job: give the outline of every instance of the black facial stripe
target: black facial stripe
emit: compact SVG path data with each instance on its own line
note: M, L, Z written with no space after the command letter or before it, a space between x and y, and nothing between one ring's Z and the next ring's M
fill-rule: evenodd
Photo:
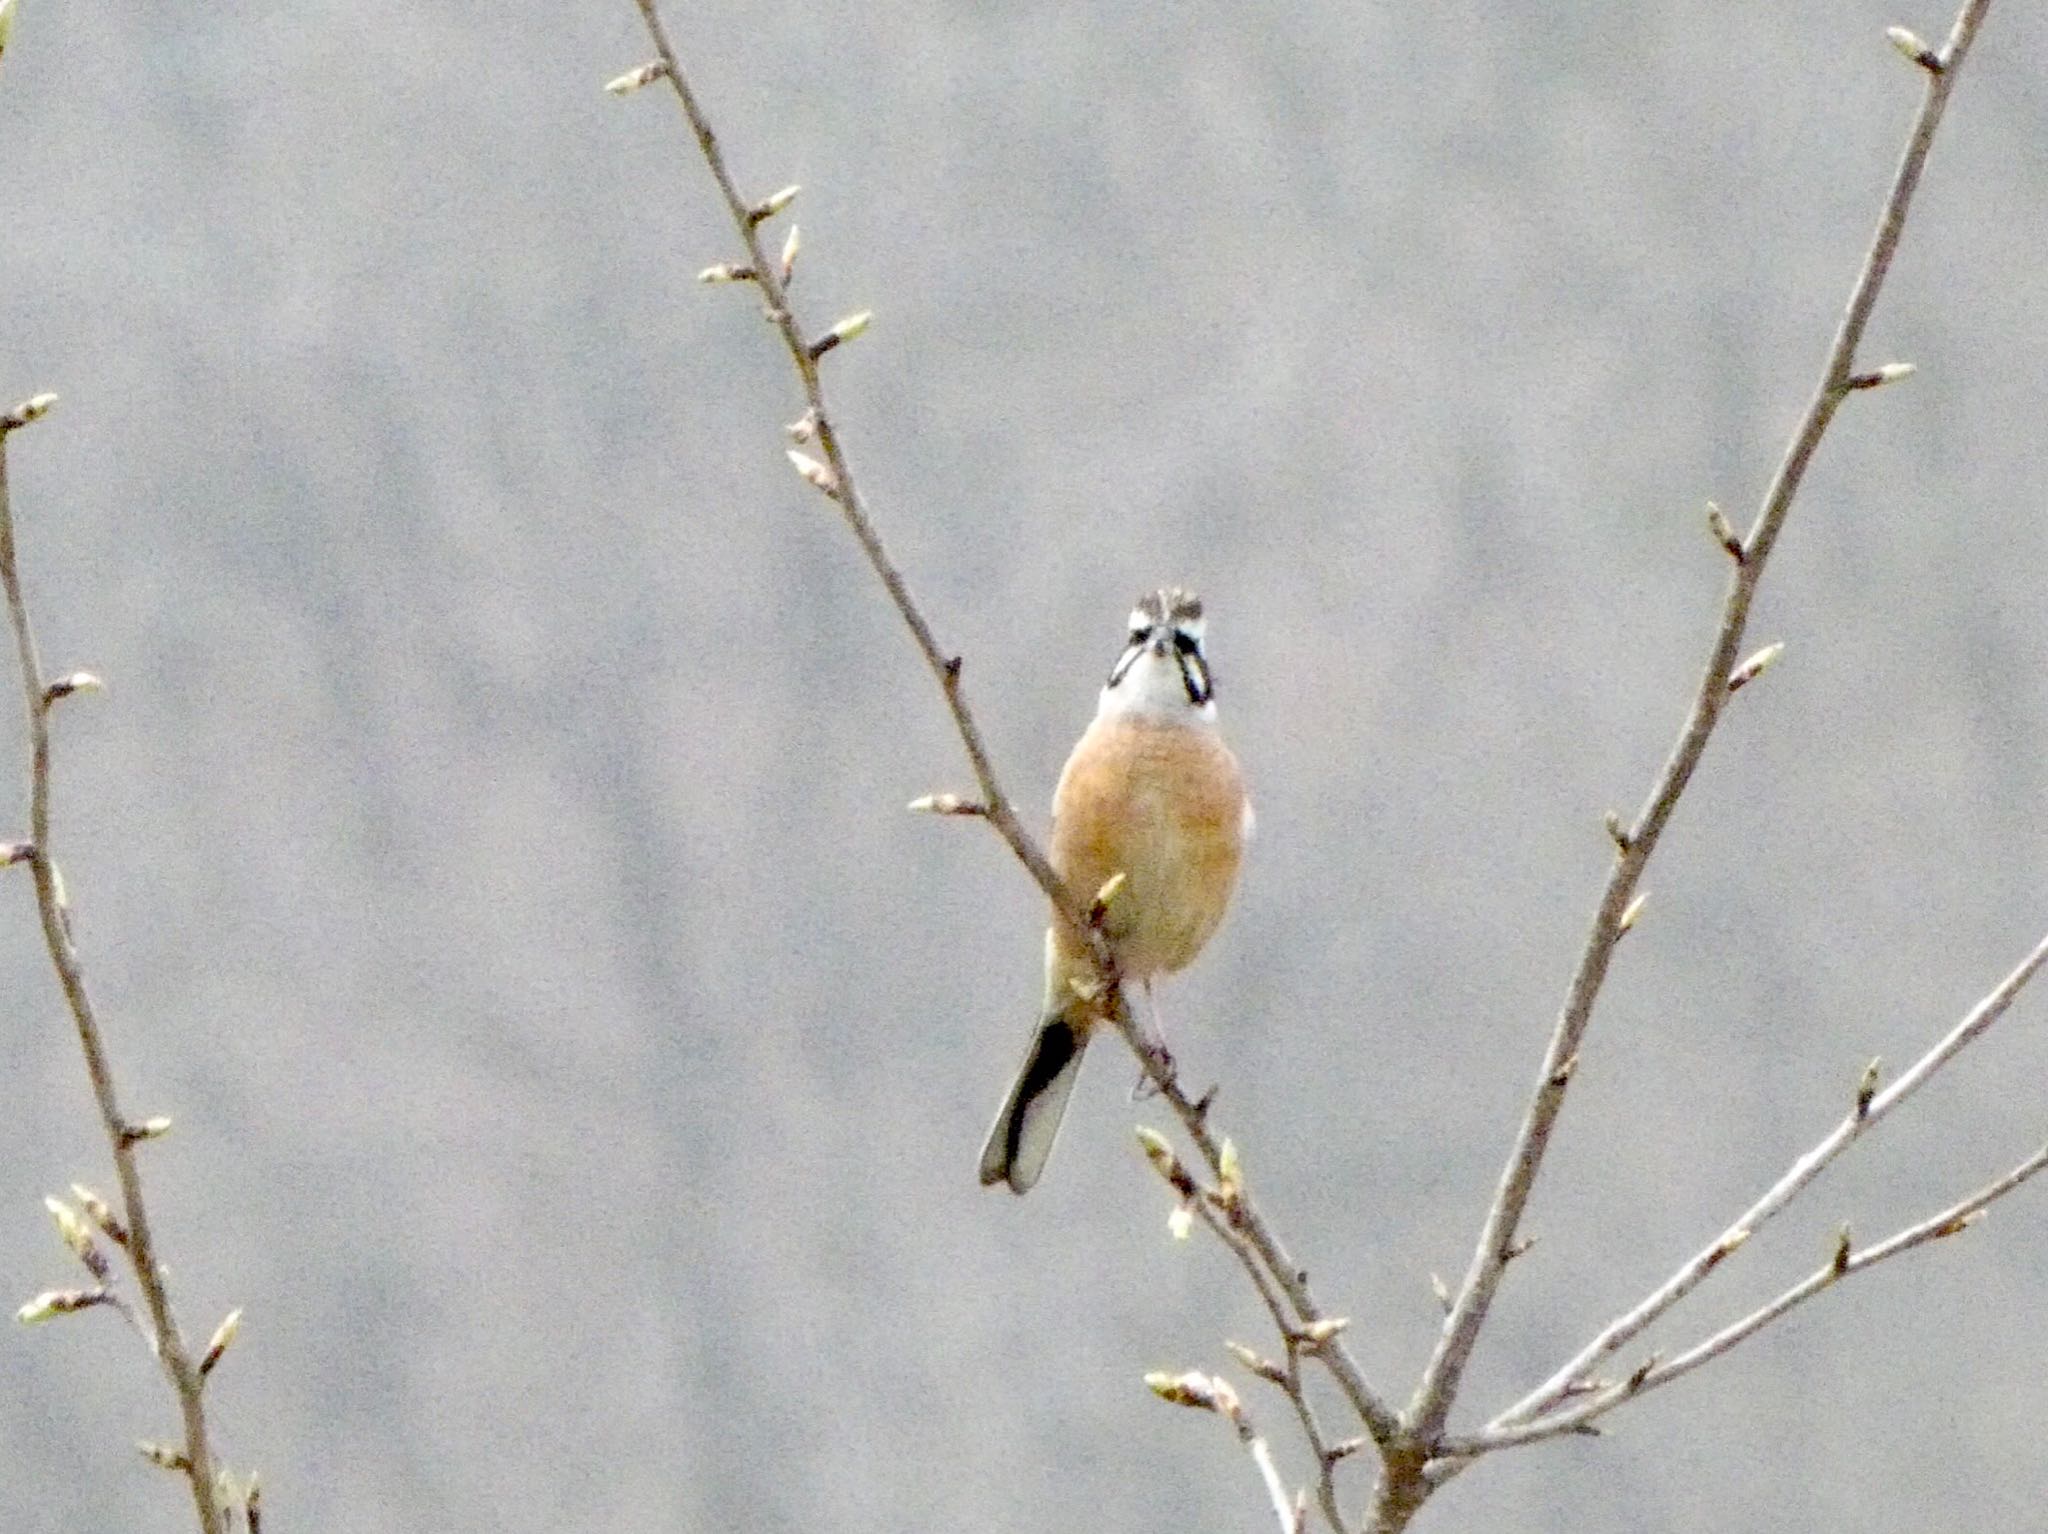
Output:
M1109 688L1114 688L1119 684L1144 648L1142 636L1134 635L1132 641L1116 662L1105 685Z
M1176 651L1184 686L1190 703L1198 707L1208 703L1212 696L1212 685L1206 664L1198 649L1191 644Z

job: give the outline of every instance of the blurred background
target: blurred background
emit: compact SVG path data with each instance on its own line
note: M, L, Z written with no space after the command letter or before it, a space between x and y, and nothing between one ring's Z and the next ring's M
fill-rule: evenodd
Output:
M843 528L783 460L795 386L748 293L692 281L736 247L671 100L599 90L649 51L631 4L220 3L193 12L27 0L0 72L0 395L64 397L10 452L26 571L47 663L109 680L59 716L58 850L129 1104L178 1120L146 1171L188 1329L249 1307L212 1399L230 1462L262 1470L278 1530L1242 1529L1269 1515L1225 1428L1149 1400L1144 1370L1227 1365L1222 1338L1264 1339L1257 1303L1211 1243L1169 1241L1166 1197L1133 1148L1128 1061L1092 1063L1047 1181L1024 1202L977 1188L972 1163L1038 998L1040 901L985 829L905 815L911 796L971 784L935 691ZM827 370L857 472L1035 825L1141 588L1185 581L1208 597L1224 719L1256 789L1261 831L1230 921L1164 1001L1189 1078L1212 1082L1253 1184L1383 1390L1404 1397L1436 1330L1430 1273L1461 1274L1609 860L1602 812L1635 807L1677 728L1724 589L1704 500L1746 520L1814 381L1920 92L1882 28L1944 36L1950 12L1857 0L1426 7L701 4L669 19L747 189L799 182L804 317L878 316ZM1647 880L1651 904L1616 968L1459 1424L1506 1404L1732 1217L1846 1109L1871 1054L1902 1066L2048 929L2047 17L2002 5L1964 73L1863 360L1918 363L1910 383L1848 402L1812 470L1751 630L1789 649L1731 713ZM2048 1480L2043 1193L2027 1190L1967 1236L1884 1267L1579 1441L1490 1460L1443 1495L1417 1528L1580 1531L2007 1526L2034 1521ZM1874 1239L2004 1170L2048 1132L2048 993L2034 995L1654 1334L1682 1348L1824 1259L1840 1221ZM181 1528L190 1506L128 1447L175 1424L133 1338L95 1315L0 1336L0 1493L12 1531ZM0 1268L8 1307L75 1276L39 1200L110 1170L20 877L0 910L9 1063L0 1083ZM1282 1408L1249 1394L1299 1475Z

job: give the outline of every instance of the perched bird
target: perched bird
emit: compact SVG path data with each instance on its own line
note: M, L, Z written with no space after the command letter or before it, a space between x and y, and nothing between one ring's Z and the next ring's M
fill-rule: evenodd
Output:
M1224 916L1253 819L1237 761L1218 733L1211 675L1203 648L1203 607L1196 595L1164 588L1141 597L1131 615L1128 639L1100 694L1096 716L1069 756L1056 787L1049 851L1050 864L1078 899L1093 896L1120 873L1124 877L1106 906L1103 926L1122 980L1150 987L1153 976L1182 970L1202 949ZM1004 1182L1019 1195L1034 1186L1051 1151L1091 1033L1114 1009L1115 997L1101 995L1088 943L1056 918L1046 934L1045 997L1033 1041L982 1150L979 1172L983 1186Z

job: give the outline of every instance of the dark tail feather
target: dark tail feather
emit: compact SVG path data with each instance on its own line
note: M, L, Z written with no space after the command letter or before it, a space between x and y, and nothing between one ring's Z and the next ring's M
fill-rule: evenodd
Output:
M1065 1017L1052 1016L1040 1024L1024 1062L991 1128L981 1156L979 1174L984 1187L1003 1180L1016 1194L1024 1194L1036 1183L1052 1150L1079 1068L1086 1039Z

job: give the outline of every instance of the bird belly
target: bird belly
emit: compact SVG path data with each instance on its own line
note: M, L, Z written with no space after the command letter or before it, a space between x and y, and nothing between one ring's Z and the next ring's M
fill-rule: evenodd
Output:
M1105 927L1124 977L1140 980L1181 969L1193 960L1219 926L1233 888L1243 848L1244 794L1235 759L1210 730L1121 723L1089 731L1070 759L1056 798L1052 857L1055 868L1078 896L1091 896L1118 872L1126 877L1106 912Z

